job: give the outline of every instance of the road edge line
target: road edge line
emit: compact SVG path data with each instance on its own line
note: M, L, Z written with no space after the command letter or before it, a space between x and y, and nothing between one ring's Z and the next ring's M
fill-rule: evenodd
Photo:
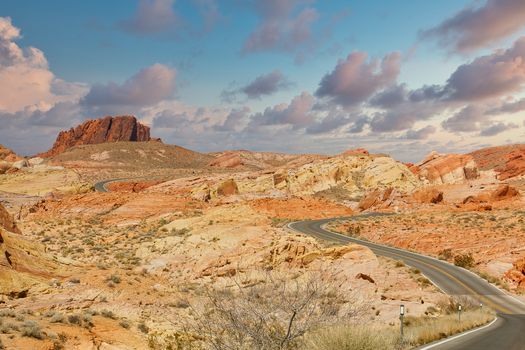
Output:
M451 337L445 338L445 339L434 342L427 345L423 345L422 347L414 348L417 350L427 350L446 343L462 337L476 332L490 327L498 320L498 319L497 315L494 320L487 324L467 331L457 334Z

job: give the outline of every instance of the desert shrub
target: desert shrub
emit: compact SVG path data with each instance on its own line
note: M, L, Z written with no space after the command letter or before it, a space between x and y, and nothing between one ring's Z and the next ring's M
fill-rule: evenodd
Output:
M50 321L52 323L64 323L65 319L65 316L62 314L58 312L56 312L51 316Z
M406 266L404 265L406 264L402 261L399 261L399 260L395 262L395 267L399 267L398 268Z
M474 266L475 265L475 261L472 255L472 253L465 253L463 254L459 254L455 256L454 257L454 264L457 266L465 268L469 268Z
M119 275L113 274L106 279L106 280L108 283L111 282L117 284L119 284L121 281L121 279Z
M68 321L70 324L81 325L82 323L82 321L80 315L76 314L73 314L68 316Z
M452 249L449 248L441 250L438 254L438 258L441 260L449 261L450 260L453 258L453 254Z
M119 323L120 326L126 329L129 329L130 327L131 326L129 321L125 320L121 320Z
M38 339L44 339L44 335L39 324L35 321L30 320L26 321L25 321L21 328L21 333L23 336L30 337Z
M149 328L144 322L140 322L137 326L137 329L141 331L142 333L147 334L149 333Z
M112 311L105 309L103 310L100 311L101 316L112 319L116 319L117 317Z
M397 332L390 329L376 329L375 327L351 324L329 327L313 333L307 338L305 348L309 350L358 350L395 349L400 340Z
M362 226L357 224L353 224L349 226L347 230L347 235L353 237L359 237L361 234L362 230Z
M207 289L205 293L206 301L203 312L192 306L192 310L196 315L197 322L191 326L192 334L199 334L208 347L216 349L292 349L301 348L304 334L325 325L351 319L365 312L368 307L356 302L351 292L335 288L334 277L319 273L308 273L296 279L263 272L262 277L257 278L258 283L253 283L254 278L243 281L232 277L232 288Z

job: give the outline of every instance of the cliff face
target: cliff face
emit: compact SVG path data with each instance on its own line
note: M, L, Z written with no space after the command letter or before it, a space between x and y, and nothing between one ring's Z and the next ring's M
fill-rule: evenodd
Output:
M138 122L134 116L116 116L114 117L108 116L103 118L94 120L89 120L78 126L67 131L61 131L58 136L52 148L48 151L37 156L46 158L57 155L74 146L80 145L122 141L134 141L138 142L151 140L150 135L150 128Z

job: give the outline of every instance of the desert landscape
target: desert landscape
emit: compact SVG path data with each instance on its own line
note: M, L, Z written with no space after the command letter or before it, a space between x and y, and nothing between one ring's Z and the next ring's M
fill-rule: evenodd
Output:
M1 0L0 5L0 350L525 350L525 0L359 1L329 0L185 0L67 1Z
M89 122L60 134L51 150L32 158L18 156L7 148L2 148L1 203L1 341L7 349L87 349L206 348L222 331L205 326L224 308L248 306L218 304L217 298L253 290L272 294L274 288L286 288L305 293L311 288L334 309L311 324L298 325L296 342L308 342L310 334L328 325L365 324L371 329L384 328L397 337L399 304L405 304L407 316L416 319L448 317L451 300L418 271L392 259L376 256L370 249L354 244L339 246L292 231L286 224L296 221L338 217L328 225L335 232L430 255L466 267L520 298L525 289L525 228L522 199L525 145L488 148L469 154L432 154L417 164L405 164L383 154L371 154L362 148L335 155L295 155L234 151L204 154L149 139L136 140L129 130L150 130L133 117L109 117ZM384 212L396 215L358 219L344 219L367 212ZM428 341L414 336L410 347ZM102 124L109 118L118 130ZM282 306L282 321L286 319L286 306ZM255 301L239 297L238 303ZM325 281L321 286L311 282Z

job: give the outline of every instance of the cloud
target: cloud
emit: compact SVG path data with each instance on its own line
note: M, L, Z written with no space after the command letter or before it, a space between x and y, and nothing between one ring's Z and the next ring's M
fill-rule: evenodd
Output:
M456 70L449 78L444 88L447 100L455 100L470 101L498 97L502 95L512 93L520 90L525 85L525 36L517 39L512 47L506 50L499 50L489 55L478 57L471 62L460 66Z
M432 38L436 38L441 46L445 47L452 51L463 53L477 49L493 43L514 33L525 26L525 2L522 0L487 0L482 6L478 7L470 5L435 27L422 32L421 36L423 39Z
M288 52L296 52L302 50L308 50L308 46L313 43L312 25L319 19L319 13L313 8L309 7L303 8L304 5L307 5L313 1L299 0L255 0L255 9L261 20L257 28L248 37L244 43L242 50L243 53L249 53L274 50ZM302 8L296 15L294 11L297 8Z
M480 136L494 136L509 130L511 129L518 128L518 125L511 123L506 124L502 122L497 122L499 123L495 123L484 129L480 132Z
M363 132L364 128L369 124L370 124L370 118L367 116L361 116L354 122L349 130L349 133L353 134L357 134Z
M510 114L519 112L525 110L525 98L518 100L504 103L500 106L489 111L490 114L503 114L508 113Z
M248 98L253 99L257 99L264 95L270 95L282 89L284 89L290 86L290 84L284 75L278 70L275 70L270 73L258 77L253 81L239 90L246 94Z
M369 102L372 106L386 109L387 108L391 108L397 106L405 101L408 95L408 91L405 84L396 85L396 84L378 93L371 98Z
M472 132L481 130L481 125L487 123L488 119L485 109L479 106L475 105L469 105L461 110L451 117L442 122L442 127L446 130L453 132Z
M288 104L283 103L275 106L266 108L263 113L258 113L252 116L250 126L251 127L274 125L291 125L295 128L305 127L312 123L314 119L310 112L314 104L314 97L307 92L303 92L301 95L297 96Z
M218 131L229 132L234 132L242 130L246 124L251 111L249 107L243 107L236 109L232 109L222 124L218 124L214 126L214 130Z
M226 89L221 92L221 99L225 102L231 103L235 101L238 94L241 93L245 95L249 99L259 99L264 96L269 96L292 85L287 79L282 72L278 70L275 70L269 73L261 75L246 85L239 88L232 88Z
M376 59L369 62L367 53L363 52L353 52L344 60L340 60L333 71L323 77L315 94L319 97L326 97L343 106L352 106L364 102L376 92L394 83L400 71L400 54L396 52L388 54L380 61Z
M351 123L352 119L347 113L331 113L315 123L312 124L306 128L306 134L322 134L330 132L341 128L342 127Z
M429 125L425 127L417 130L408 130L404 136L405 139L417 140L421 140L426 139L437 131L436 127Z
M0 82L0 111L9 112L16 112L28 106L39 106L43 108L49 108L54 101L54 95L50 89L54 80L54 74L49 70L47 61L43 53L39 49L32 47L21 48L14 41L20 39L20 30L12 24L10 17L0 17Z
M175 90L175 83L176 73L175 69L169 67L161 64L156 64L143 69L122 84L111 82L104 84L97 84L92 86L89 92L81 101L82 105L95 108L107 109L133 107L139 107L150 106L172 96Z
M132 18L120 22L120 27L129 33L141 35L149 35L172 31L180 24L181 20L176 13L173 7L175 0L139 0L137 9Z

